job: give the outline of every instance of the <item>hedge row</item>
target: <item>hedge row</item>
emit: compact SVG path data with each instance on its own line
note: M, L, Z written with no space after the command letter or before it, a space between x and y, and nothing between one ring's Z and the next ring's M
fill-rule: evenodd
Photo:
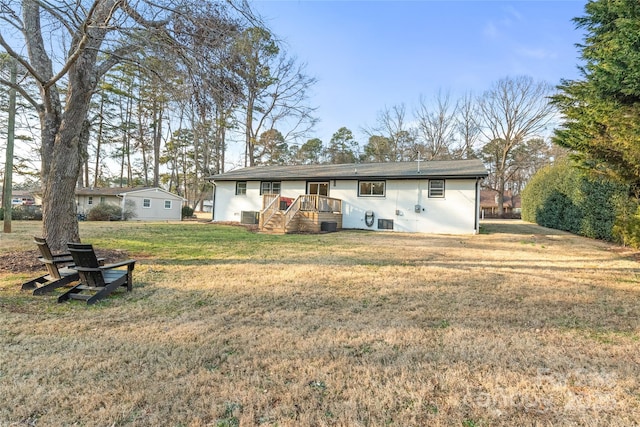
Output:
M12 220L42 220L42 210L40 206L36 206L32 205L31 206L25 205L26 206L20 205L21 206L16 206L11 209L11 216ZM4 209L0 207L0 220L4 220Z
M522 219L550 228L563 230L588 237L634 245L640 244L640 235L634 237L640 230L640 214L637 201L629 199L627 186L602 178L591 178L571 164L569 160L563 160L545 168L538 172L527 185L522 194Z

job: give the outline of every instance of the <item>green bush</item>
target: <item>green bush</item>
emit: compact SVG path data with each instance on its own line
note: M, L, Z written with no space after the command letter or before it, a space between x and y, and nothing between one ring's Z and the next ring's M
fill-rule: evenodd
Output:
M182 207L182 219L192 217L194 213L194 209L189 206L186 205Z
M42 210L41 206L29 205L14 206L11 211L11 216L12 220L42 220ZM0 207L0 220L4 221L4 209Z
M121 207L113 204L105 203L99 203L93 208L88 212L87 219L90 221L106 221L121 220Z
M636 248L640 248L640 202L636 199L632 199L624 197L620 197L615 200L618 214L617 213L616 221L613 227L613 233L617 241L618 241L626 246L630 246Z
M124 209L122 212L122 217L121 219L126 221L136 217L137 216L136 211L136 205L134 201L130 199L126 199Z
M522 193L522 218L527 221L551 228L563 230L588 237L605 240L620 240L621 232L630 235L631 231L626 229L628 223L617 218L620 214L620 200L627 200L628 187L611 181L601 177L595 178L588 177L585 173L572 165L568 159L542 169L534 176Z

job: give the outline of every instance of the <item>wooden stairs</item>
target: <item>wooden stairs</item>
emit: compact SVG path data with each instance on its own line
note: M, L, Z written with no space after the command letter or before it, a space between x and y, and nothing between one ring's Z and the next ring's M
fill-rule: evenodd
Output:
M303 195L294 200L286 209L280 207L281 196L277 195L269 195L264 197L263 209L260 214L259 229L262 233L271 234L306 233L321 233L323 223L334 223L334 230L342 228L341 200L326 197L311 195Z

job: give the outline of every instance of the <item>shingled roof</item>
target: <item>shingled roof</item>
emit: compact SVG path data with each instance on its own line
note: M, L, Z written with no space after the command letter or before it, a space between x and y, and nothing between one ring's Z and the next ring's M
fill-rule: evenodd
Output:
M96 188L82 187L84 188L78 188L74 191L76 195L89 196L117 196L126 193L137 191L153 189L155 187L118 187Z
M77 188L75 191L76 196L118 196L131 194L133 193L151 190L180 198L183 198L178 195L157 187L118 187L96 188L83 187L85 188Z
M337 179L402 179L429 178L433 179L446 178L485 178L488 174L486 169L480 160L474 159L472 160L440 161L421 161L418 167L418 162L370 163L307 165L272 166L257 166L240 169L209 177L208 179L214 181L281 180L279 181L296 180Z

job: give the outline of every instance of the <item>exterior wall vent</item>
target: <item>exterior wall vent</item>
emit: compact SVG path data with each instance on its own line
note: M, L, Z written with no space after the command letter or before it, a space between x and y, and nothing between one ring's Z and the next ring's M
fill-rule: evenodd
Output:
M393 230L394 221L391 219L378 219L378 229L382 229Z

